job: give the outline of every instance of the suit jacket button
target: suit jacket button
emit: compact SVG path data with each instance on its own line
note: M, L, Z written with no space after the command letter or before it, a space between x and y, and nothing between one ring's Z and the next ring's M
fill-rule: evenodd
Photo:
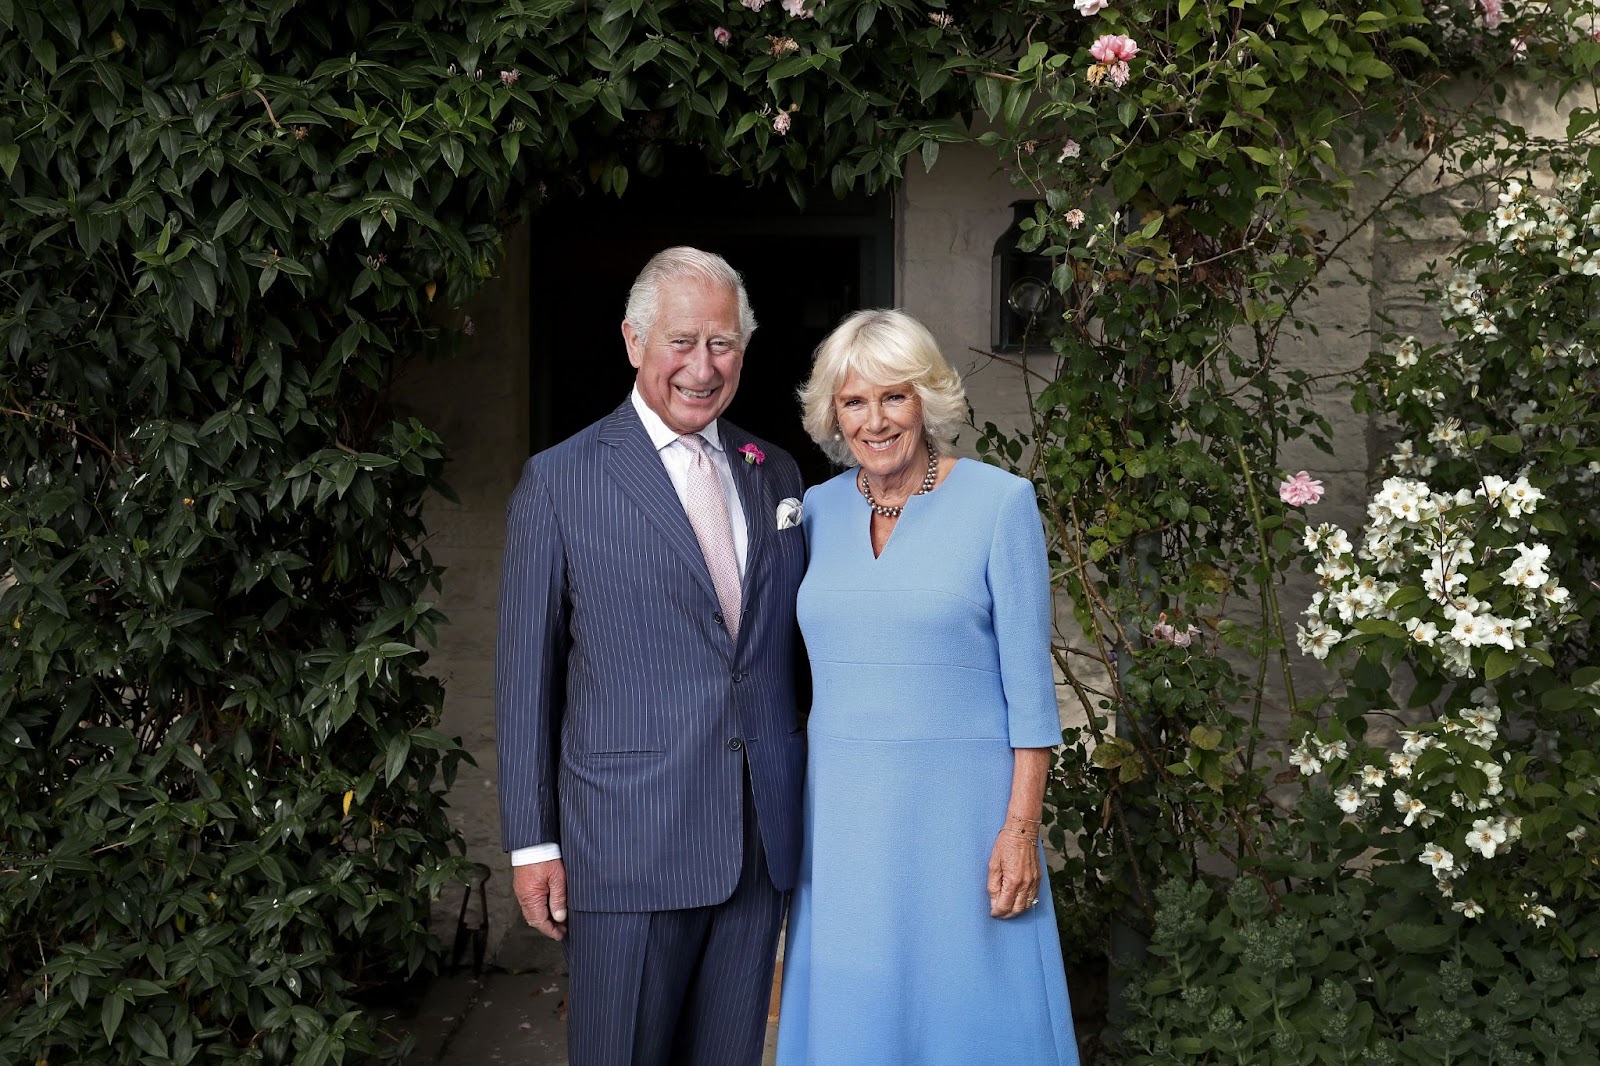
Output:
M729 740L727 745L730 751L741 751L744 745L742 739L735 737Z
M746 674L738 670L734 670L731 675L731 680L735 683L739 683L745 678Z
M725 621L723 613L719 611L714 613L713 619L716 624L720 626L724 625Z

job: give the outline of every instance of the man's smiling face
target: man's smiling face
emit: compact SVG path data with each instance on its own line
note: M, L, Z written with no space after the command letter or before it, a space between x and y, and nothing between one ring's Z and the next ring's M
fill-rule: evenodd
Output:
M631 364L637 369L636 386L645 403L674 431L680 435L700 432L726 410L737 390L744 352L737 295L731 288L691 279L663 282L655 318L647 336L640 337L628 321L622 327Z

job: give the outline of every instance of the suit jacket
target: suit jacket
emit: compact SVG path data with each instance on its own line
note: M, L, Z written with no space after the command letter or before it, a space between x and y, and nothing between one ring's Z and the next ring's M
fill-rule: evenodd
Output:
M497 737L503 844L509 850L551 841L560 843L572 908L605 911L667 910L717 904L733 893L741 868L744 773L748 765L768 869L779 890L792 888L799 860L804 744L796 703L796 663L802 661L794 604L806 558L802 530L775 528L778 501L803 495L799 471L790 455L722 420L720 425L749 529L742 620L737 645L722 626L713 584L689 519L630 401L611 415L528 461L509 505L496 667ZM736 450L754 442L767 454L761 466L745 462Z

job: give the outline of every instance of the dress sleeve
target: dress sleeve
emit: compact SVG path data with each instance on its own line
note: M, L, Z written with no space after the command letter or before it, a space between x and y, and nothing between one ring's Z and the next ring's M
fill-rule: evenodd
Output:
M1048 557L1032 483L1019 479L1008 486L1000 503L989 558L987 574L992 601L993 628L998 649L1002 685L1007 704L1009 736L1013 748L1051 747L1061 743L1062 735L1049 649L1052 617Z
M803 529L808 549L813 546L815 533L814 510L814 502L819 493L820 486L812 486L803 490L800 523Z

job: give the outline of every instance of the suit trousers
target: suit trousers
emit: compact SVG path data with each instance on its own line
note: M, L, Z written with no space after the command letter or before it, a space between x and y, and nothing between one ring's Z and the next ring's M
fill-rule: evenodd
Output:
M762 1057L778 936L787 894L775 889L767 869L747 766L744 780L742 869L731 897L712 906L655 912L606 912L571 910L564 944L569 975L568 1045L570 1066L758 1066Z

